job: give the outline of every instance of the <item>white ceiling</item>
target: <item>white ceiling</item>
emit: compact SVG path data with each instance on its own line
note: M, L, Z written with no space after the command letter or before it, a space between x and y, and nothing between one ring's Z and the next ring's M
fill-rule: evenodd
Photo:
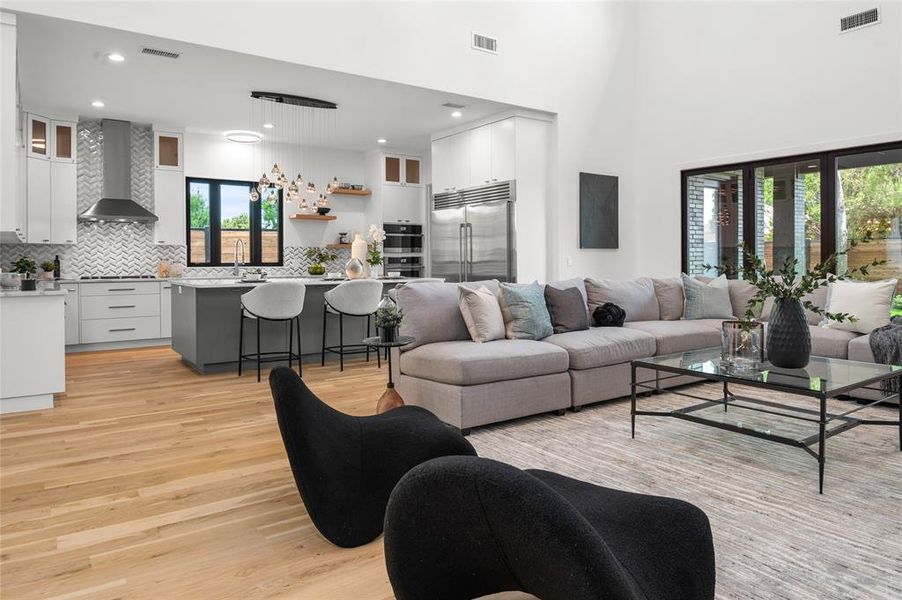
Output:
M87 118L112 118L182 127L189 131L217 134L229 129L250 129L251 111L250 90L262 90L312 97L335 102L339 108L326 117L324 133L322 118L314 115L313 122L320 128L303 143L360 151L375 148L377 138L387 138L391 147L419 149L429 147L429 134L513 108L509 105L200 46L74 22L26 14L18 14L18 58L22 105L27 109L31 107ZM139 53L143 46L182 52L179 59L158 58ZM450 117L451 109L442 106L446 101L466 105L462 120ZM105 58L113 51L123 54L126 60L116 65ZM258 33L261 45L266 43L266 36L279 34L270 27ZM105 103L105 108L92 108L91 102L98 99ZM265 134L277 137L280 130L278 126ZM352 43L336 37L336 43Z

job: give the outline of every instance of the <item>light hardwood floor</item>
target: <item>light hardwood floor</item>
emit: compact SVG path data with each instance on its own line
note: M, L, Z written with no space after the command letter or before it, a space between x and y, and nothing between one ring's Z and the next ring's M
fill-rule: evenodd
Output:
M299 498L282 445L267 382L257 383L254 374L200 376L183 365L169 347L67 355L67 394L58 397L55 410L0 417L0 595L5 600L16 598L341 598L384 599L393 597L385 570L381 538L359 549L343 549L332 546L317 534ZM304 365L304 376L314 391L333 406L350 414L371 414L384 387L386 371L356 359L340 374L336 366Z

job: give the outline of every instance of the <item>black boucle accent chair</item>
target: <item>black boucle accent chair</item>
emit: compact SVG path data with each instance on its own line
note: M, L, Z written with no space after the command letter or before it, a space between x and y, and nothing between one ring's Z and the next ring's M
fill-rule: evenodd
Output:
M445 425L428 410L413 406L400 407L375 416L355 417L336 411L317 398L294 371L285 367L272 369L269 379L282 438L299 492L313 523L321 534L332 543L342 547L356 547L371 541L382 533L385 509L390 493L399 479L413 467L432 458L449 455L476 455L475 450L459 433Z
M447 457L434 459L411 470L395 487L386 510L385 555L390 580L398 600L464 600L504 591L524 591L545 600L689 600L714 598L715 578L714 550L708 518L699 508L679 500L612 490L540 470L523 471L499 462L476 457Z

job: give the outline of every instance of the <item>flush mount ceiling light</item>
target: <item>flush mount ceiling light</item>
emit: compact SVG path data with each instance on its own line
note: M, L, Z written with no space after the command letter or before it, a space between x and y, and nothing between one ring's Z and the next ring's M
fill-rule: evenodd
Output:
M462 112L458 110L456 110L451 113L451 117L456 118L461 118L462 116Z
M125 57L122 54L113 52L115 53L110 53L106 55L107 61L114 63L120 63L125 61Z
M231 130L224 132L224 135L229 141L246 144L254 144L259 142L264 138L259 132L247 130Z
M99 100L96 100L92 101L91 105L96 108L102 108L106 105L103 101Z
M378 144L385 144L389 141L385 138L380 138L376 140Z

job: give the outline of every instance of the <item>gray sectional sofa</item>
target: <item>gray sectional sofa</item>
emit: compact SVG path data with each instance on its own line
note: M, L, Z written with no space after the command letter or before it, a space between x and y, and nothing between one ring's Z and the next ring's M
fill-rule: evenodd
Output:
M627 320L622 327L605 327L555 334L538 341L506 339L477 343L472 341L459 309L457 283L426 282L398 287L396 299L404 313L401 334L415 336L416 342L395 352L393 363L395 384L407 404L426 407L445 422L467 432L473 427L550 411L577 410L584 405L630 395L630 360L720 345L722 319L683 320L682 315L682 289L677 280L653 280L642 278L634 281L644 286L654 285L658 310L656 320L630 321L631 306L626 301ZM816 315L811 315L812 354L873 362L867 336L816 326ZM729 281L729 292L734 314L741 314L754 289L743 281ZM558 287L579 287L590 311L602 300L590 281L589 294L582 278L549 284ZM498 290L497 280L459 284ZM694 380L677 378L661 382L661 387L677 385ZM825 305L826 291L810 299L818 306ZM633 312L650 317L647 305ZM761 319L766 320L770 309L766 304Z

